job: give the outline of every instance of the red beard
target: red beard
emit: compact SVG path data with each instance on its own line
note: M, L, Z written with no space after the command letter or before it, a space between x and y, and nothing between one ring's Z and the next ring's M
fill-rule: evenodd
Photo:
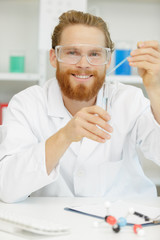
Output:
M80 101L88 101L95 97L102 86L104 82L105 78L105 69L103 73L104 74L99 75L98 76L97 71L88 71L90 70L83 71L83 74L88 75L93 75L94 79L93 83L92 84L91 83L89 87L84 84L79 84L74 87L71 85L69 77L70 79L71 74L80 75L82 74L82 71L78 70L76 71L72 70L68 70L65 72L60 71L59 66L59 64L57 64L56 77L61 90L64 95L69 98L72 99Z

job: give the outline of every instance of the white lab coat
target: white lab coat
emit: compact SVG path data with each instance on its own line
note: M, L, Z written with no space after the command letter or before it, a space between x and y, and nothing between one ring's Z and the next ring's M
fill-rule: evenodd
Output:
M94 197L105 197L111 200L133 197L149 197L156 196L156 189L154 185L144 174L139 161L136 150L138 145L146 157L160 165L160 127L154 118L151 112L149 100L144 97L140 89L130 86L119 84L118 90L112 89L110 91L109 110L112 118L110 123L114 129L111 139L102 144L85 138L80 142L73 142L61 158L58 165L53 170L50 175L47 175L45 160L45 140L67 124L71 117L64 105L58 84L56 79L52 79L47 81L43 88L39 86L33 86L15 95L10 102L4 124L1 128L0 163L0 200L8 202L14 202L22 200L30 196L71 196ZM97 105L102 106L102 90L100 90L97 100Z

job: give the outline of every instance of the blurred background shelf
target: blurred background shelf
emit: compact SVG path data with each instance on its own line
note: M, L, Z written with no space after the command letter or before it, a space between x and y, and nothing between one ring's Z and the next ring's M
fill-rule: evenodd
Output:
M40 77L39 74L29 73L0 73L0 81L5 81L3 80L8 81L39 81Z
M40 75L39 74L29 73L0 73L0 81L30 81L32 82L39 81L40 77ZM130 75L131 76L121 75L110 75L112 76L108 76L107 79L115 81L114 80L124 83L133 84L141 84L142 82L142 78L138 76L134 76Z
M130 75L129 76L123 75L111 75L113 76L109 76L105 79L108 79L113 81L115 81L113 80L118 81L122 83L129 84L142 84L142 78L138 76L134 76Z

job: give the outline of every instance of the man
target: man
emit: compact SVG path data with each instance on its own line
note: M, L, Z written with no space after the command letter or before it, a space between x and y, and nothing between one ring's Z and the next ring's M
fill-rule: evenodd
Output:
M143 96L140 89L130 86L119 84L118 88L109 89L111 95L105 111L102 96L102 87L107 70L110 64L113 45L106 24L102 19L89 14L75 11L70 11L60 15L60 21L53 32L52 41L52 48L50 52L50 63L56 70L56 79L50 79L43 87L34 86L25 90L14 96L9 105L5 122L1 128L0 165L0 199L6 202L14 202L22 200L30 196L69 196L104 197L113 200L120 198L156 196L156 189L154 185L144 174L137 156L136 147L139 147L146 157L160 165L160 59L160 49L157 41L138 42L138 48L132 52L128 59L130 66L137 67L149 97L150 101Z

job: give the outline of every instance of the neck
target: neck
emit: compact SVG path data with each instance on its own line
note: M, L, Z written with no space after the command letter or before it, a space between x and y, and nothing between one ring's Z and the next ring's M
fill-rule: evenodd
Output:
M86 107L92 106L95 105L97 96L96 96L90 100L86 102L87 101L79 101L70 99L67 97L63 95L62 94L63 98L64 104L67 109L71 114L73 116L79 111L83 108Z

